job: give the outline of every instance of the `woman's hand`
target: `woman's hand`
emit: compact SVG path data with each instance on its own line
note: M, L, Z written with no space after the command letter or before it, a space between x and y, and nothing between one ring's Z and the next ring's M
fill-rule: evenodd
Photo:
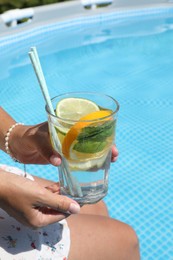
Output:
M20 125L18 126L12 131L9 142L9 147L11 152L13 156L21 162L27 164L48 164L50 163L56 166L58 166L61 162L61 158L59 154L54 150L53 149L51 145L50 140L48 129L48 124L49 123L45 122L34 126L26 126Z
M17 220L25 225L35 228L46 226L61 220L68 216L69 214L78 213L80 210L80 206L76 202L71 199L64 196L59 195L59 188L58 184L54 184L44 187L43 184L37 181L33 181L23 177L7 172L0 170L0 202L1 208L5 210L9 215L13 217Z

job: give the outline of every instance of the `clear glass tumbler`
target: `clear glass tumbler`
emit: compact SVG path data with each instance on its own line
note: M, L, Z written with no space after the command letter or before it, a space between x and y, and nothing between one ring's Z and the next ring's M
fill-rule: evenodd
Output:
M74 92L70 93L62 94L52 98L52 102L55 114L51 114L46 106L51 141L53 148L61 154L62 158L62 163L58 168L59 174L60 190L61 194L72 198L82 205L95 203L102 199L107 194L108 188L108 178L111 159L112 147L115 141L115 133L117 117L117 114L119 110L119 104L115 99L107 95L91 92Z

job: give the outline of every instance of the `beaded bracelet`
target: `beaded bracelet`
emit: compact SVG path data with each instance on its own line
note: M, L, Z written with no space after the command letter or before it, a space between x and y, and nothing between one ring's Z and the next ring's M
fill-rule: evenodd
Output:
M9 146L9 141L10 135L14 128L19 125L25 125L22 123L16 123L12 125L8 130L5 136L5 149L7 154L11 156L10 157L16 162L20 162L14 157L13 157L10 151Z

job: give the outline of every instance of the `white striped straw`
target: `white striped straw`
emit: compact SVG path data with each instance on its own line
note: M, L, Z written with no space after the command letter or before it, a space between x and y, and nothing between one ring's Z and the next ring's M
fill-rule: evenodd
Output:
M31 47L31 51L29 53L30 58L34 69L40 86L46 103L48 107L51 114L55 115L53 107L51 101L47 86L46 82L42 69L38 55L36 48L37 47Z
M48 90L46 82L42 69L37 51L36 47L31 47L31 49L29 53L29 56L38 80L41 90L45 100L47 106L49 110L52 115L55 115L50 96ZM62 162L64 167L64 171L68 185L71 195L74 195L73 189L80 195L78 196L82 196L82 192L80 187L73 178L71 174L69 169L68 164L63 156L62 157ZM53 128L51 128L54 140L56 140L55 145L58 146L54 148L57 150L60 154L62 154L61 149L61 144L55 129Z
M43 95L47 106L51 114L55 115L55 113L52 104L50 96L48 90L46 82L42 69L38 55L36 48L37 47L31 47L31 49L29 53L30 58L35 72L41 89ZM54 140L56 140L56 149L57 149L60 154L61 152L61 144L59 139L56 133L55 129L52 129Z

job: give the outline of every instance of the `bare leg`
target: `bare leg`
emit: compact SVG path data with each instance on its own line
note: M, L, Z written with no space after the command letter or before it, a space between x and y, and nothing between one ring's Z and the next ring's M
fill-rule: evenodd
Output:
M90 205L85 205L81 208L80 213L83 214L96 215L105 216L109 216L109 214L105 203L102 200L98 202L98 203Z
M83 214L73 215L68 218L67 221L69 225L71 234L71 247L69 256L68 260L132 260L140 260L139 251L138 240L136 235L133 229L127 225L121 222L115 220L108 217L102 216Z
M107 208L103 201L101 201L93 205L86 205L81 208L80 214L76 215L72 215L66 219L69 225L71 234L71 246L68 260L140 260L138 240L136 235L133 229L127 225L119 221L109 218ZM44 186L51 185L51 182L46 181L38 179L39 183ZM58 187L59 186L55 187L55 192L58 191Z

